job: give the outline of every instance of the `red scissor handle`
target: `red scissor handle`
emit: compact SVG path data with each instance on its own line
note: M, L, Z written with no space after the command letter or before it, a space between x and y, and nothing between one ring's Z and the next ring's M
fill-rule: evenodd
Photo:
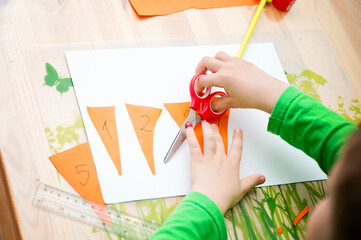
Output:
M206 88L204 93L200 96L197 93L195 89L195 85L197 80L198 80L201 75L207 75L204 73L199 73L195 75L192 77L189 88L190 92L191 99L190 108L191 108L197 111L200 110L199 114L203 120L205 120L209 118L217 118L221 116L227 110L225 110L221 112L216 112L212 110L211 106L211 102L217 98L217 96L220 97L227 95L223 92L215 92L211 94L210 95L211 89L212 88Z
M203 101L208 97L211 91L211 88L206 88L206 91L200 97L195 90L196 82L201 75L207 75L204 73L199 73L195 75L194 75L190 83L189 88L191 99L190 108L191 108L197 111L200 110L200 106Z
M217 97L222 97L227 95L223 92L218 91L211 94L203 101L202 106L203 104L202 109L199 113L200 117L201 115L202 120L206 120L209 118L217 118L224 114L227 111L225 110L221 111L223 112L216 112L212 110L211 104L213 100L217 99Z

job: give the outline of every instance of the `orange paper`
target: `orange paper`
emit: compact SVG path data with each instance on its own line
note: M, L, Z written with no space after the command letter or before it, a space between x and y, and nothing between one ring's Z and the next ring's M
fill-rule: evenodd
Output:
M158 119L160 115L162 110L157 108L142 106L127 104L125 104L130 118L137 136L139 143L147 161L150 169L153 175L155 175L155 171L153 151L153 138L155 126Z
M189 102L184 102L182 103L165 103L164 105L168 111L179 127L182 125L188 116L189 112ZM228 126L229 112L229 108L220 118L216 119L212 119L208 120L209 123L218 125L219 131L223 140L225 151L227 154L228 146ZM203 153L203 136L202 131L201 124L197 124L194 128L195 133Z
M80 196L84 198L100 204L105 204L102 195L98 178L93 159L90 148L89 143L85 143L60 153L54 155L49 157L49 158L58 171L63 177L73 188Z
M108 211L106 206L89 200L86 201L91 205L93 209L97 214L102 221L108 226L112 225L111 224L111 223Z
M277 231L277 233L282 234L283 230L282 226L280 226Z
M295 219L293 223L295 227L297 224L309 210L309 206L307 205L300 213Z
M122 175L121 164L118 136L116 124L115 113L115 107L114 106L110 107L87 107L88 112L91 119L107 150L107 151L111 158L114 164L117 169L119 175Z
M215 8L228 7L259 4L259 0L226 0L228 1L222 0L129 0L138 15L142 16L146 16L165 15L181 11L192 8L200 9Z

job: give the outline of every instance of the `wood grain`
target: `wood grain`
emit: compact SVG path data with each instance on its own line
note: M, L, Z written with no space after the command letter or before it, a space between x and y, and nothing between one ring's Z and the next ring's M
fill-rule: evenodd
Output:
M2 156L0 151L0 209L0 239L15 240L22 239L21 237L17 220L17 216L12 199L11 189L10 188L7 179L6 170L5 172Z

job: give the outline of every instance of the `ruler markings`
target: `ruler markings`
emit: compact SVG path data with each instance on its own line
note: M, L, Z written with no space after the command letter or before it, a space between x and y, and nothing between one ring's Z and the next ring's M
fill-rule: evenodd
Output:
M93 207L84 199L79 196L55 188L42 183L40 183L37 190L33 201L33 205L41 209L91 226L98 229L107 231L128 239L148 239L159 227L159 225L130 215L109 207L107 207L108 215L112 225L108 226L99 218L98 214L107 215L104 211L99 211L99 209Z

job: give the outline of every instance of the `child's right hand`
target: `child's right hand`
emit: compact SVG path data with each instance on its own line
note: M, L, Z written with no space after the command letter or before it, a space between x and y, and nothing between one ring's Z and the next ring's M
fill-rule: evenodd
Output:
M251 63L237 57L232 57L223 52L218 52L214 58L210 57L205 57L201 60L196 69L196 73L211 71L213 74L202 75L199 79L197 88L200 90L206 87L210 87L214 86L224 88L228 95L212 102L212 109L218 112L222 111L228 108L254 108L262 110L266 112L271 113L278 99L288 86L288 84L280 81L267 74Z

